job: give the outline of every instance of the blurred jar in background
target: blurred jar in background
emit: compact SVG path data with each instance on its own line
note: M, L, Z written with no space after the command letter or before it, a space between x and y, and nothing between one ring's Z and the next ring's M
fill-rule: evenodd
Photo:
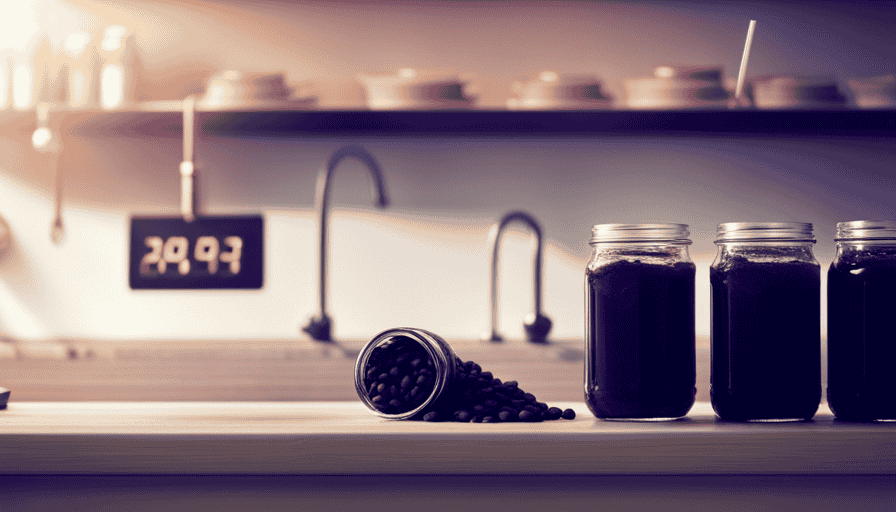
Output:
M142 72L142 64L134 42L133 32L121 25L112 25L105 29L100 46L101 71L100 76L100 103L103 109L117 109L136 102L140 99L138 91L140 76Z
M12 55L7 52L0 52L0 110L6 109L12 107L12 80L13 62Z
M854 102L857 107L865 109L886 108L891 108L896 107L896 74L886 75L862 78L855 78L848 80L849 87L854 97Z
M41 34L32 50L19 53L15 56L12 68L12 102L14 107L19 110L28 110L34 107L39 101L47 100L52 86L51 79L55 70L50 70L55 62L49 38L46 34Z
M66 82L68 106L75 108L99 107L100 68L99 57L96 45L92 43L92 38L90 34L79 32L68 35L64 44L64 51L66 58L67 72L64 78Z

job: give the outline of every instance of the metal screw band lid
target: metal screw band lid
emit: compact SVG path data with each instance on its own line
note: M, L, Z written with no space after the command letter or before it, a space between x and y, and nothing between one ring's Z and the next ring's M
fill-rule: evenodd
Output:
M680 245L691 245L689 228L687 224L667 223L646 223L644 224L597 224L592 229L591 244L604 243L653 243L662 242Z
M896 240L896 221L892 220L860 220L856 221L841 222L837 224L837 230L836 241L888 240L889 239Z
M792 222L731 222L719 224L717 228L717 238L714 242L772 242L776 241L815 242L812 223Z

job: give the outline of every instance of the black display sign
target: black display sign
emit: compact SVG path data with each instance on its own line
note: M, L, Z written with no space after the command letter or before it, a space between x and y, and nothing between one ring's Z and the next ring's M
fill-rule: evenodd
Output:
M263 217L259 215L241 216L200 216L189 222L180 217L132 217L131 222L129 265L129 284L132 289L260 289L263 284Z

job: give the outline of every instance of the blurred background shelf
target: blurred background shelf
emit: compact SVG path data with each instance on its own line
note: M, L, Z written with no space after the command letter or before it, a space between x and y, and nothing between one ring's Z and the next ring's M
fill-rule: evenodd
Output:
M199 110L197 117L205 135L277 138L302 137L396 137L465 136L601 137L610 136L687 136L808 137L819 136L856 137L896 137L896 110L690 110L593 110L537 111L483 110L418 111L329 110L325 109L303 110L269 107ZM130 109L117 111L83 110L55 111L55 117L66 132L79 135L180 137L181 131L180 102L176 101L144 102ZM35 124L33 112L1 112L0 131L30 133Z

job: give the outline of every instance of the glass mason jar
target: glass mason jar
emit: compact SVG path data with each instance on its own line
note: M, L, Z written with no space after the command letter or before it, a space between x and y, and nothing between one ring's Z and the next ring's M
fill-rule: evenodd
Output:
M591 242L593 252L585 273L585 328L585 397L588 407L596 417L606 419L673 419L685 416L694 404L696 392L695 323L695 266L690 259L688 248L690 244L688 226L684 224L603 224L594 226Z
M896 312L896 221L866 221L838 222L836 257L828 270L828 403L837 418L849 420L896 420L896 372L896 339L893 319Z
M821 398L820 267L813 254L814 237L812 223L776 222L720 223L717 234L717 255L710 269L711 293L711 401L716 414L723 420L765 420L776 421L808 420L816 413Z
M438 335L419 328L393 328L382 332L369 341L361 350L355 364L355 388L363 404L380 417L392 419L407 419L421 417L435 406L438 401L451 399L451 387L462 363L448 343Z

